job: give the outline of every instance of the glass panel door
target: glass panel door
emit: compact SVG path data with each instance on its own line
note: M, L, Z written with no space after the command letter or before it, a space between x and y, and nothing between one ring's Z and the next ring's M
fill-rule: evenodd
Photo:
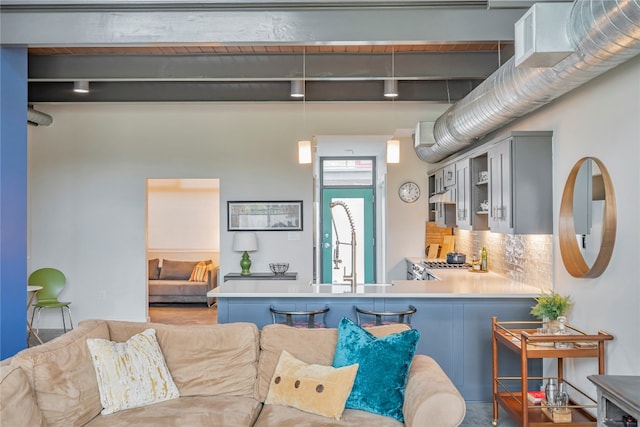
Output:
M344 276L353 275L353 235L355 234L355 261L357 283L375 283L374 216L374 205L373 188L323 188L322 193L322 270L321 283L348 283Z

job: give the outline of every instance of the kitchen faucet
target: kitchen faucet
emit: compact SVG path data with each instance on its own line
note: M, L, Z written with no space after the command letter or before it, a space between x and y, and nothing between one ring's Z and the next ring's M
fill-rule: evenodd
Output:
M344 267L343 280L350 282L351 286L351 291L355 294L357 285L356 262L356 236L354 222L349 207L343 201L334 201L329 204L331 217L336 236L336 247L334 253L334 257L333 261L334 265L334 269L339 269L339 265L342 261L339 257L339 246L342 244L351 246L351 274L347 275L346 271L346 267ZM351 229L351 242L349 243L340 242L336 225L332 210L330 210L336 206L342 206L346 213Z

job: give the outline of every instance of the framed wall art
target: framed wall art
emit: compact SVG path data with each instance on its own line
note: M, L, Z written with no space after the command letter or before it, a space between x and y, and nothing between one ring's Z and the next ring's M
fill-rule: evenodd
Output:
M303 228L302 201L227 201L227 231L301 231Z

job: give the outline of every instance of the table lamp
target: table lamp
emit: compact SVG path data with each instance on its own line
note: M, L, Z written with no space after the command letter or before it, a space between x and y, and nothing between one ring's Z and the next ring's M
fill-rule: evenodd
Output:
M257 250L258 248L256 232L242 232L240 233L235 233L233 241L233 251L243 252L243 254L240 263L242 276L246 276L250 275L251 261L248 252Z

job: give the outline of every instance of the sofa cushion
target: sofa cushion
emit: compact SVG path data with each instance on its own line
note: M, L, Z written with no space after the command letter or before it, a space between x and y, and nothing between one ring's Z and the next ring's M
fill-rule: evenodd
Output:
M123 410L159 402L179 397L179 392L166 365L163 355L156 339L155 330L148 329L121 343L96 338L87 340L87 344L90 351L97 376L101 402L103 407L102 414L106 415Z
M334 353L338 337L337 328L297 328L278 324L264 326L260 334L260 346L259 375L256 384L256 399L264 402L269 388L270 382L282 350L286 350L296 358L305 362L322 365L332 365ZM394 324L368 328L366 329L377 337L408 330L409 326L402 324Z
M188 281L194 268L198 263L198 261L180 261L163 259L162 265L160 271L159 280L186 280Z
M336 419L340 419L352 387L358 368L357 364L340 368L334 368L330 366L305 363L291 356L287 351L283 350L275 370L266 399L265 404L287 405L308 412Z
M137 408L127 410L108 415L99 415L84 427L125 427L138 426L161 427L249 427L253 425L262 407L261 403L252 398L233 396L195 396L191 397L183 397Z
M196 282L185 280L149 280L149 296L163 295L184 296L196 296L205 297L207 292L210 290L208 282Z
M157 338L172 376L182 396L213 395L228 395L252 397L257 374L257 365L259 349L258 330L254 323L238 323L211 325L168 325L156 323L143 323L120 321L108 321L111 339L115 341L125 341L135 334L147 328L155 328Z
M392 418L379 415L364 411L349 409L345 409L341 419L337 420L319 415L311 414L291 407L278 405L269 405L265 404L254 426L255 427L373 427L403 427L403 424ZM416 424L419 425L431 425L429 424Z
M109 339L109 330L105 321L82 321L77 328L47 343L21 351L12 360L12 365L22 367L35 393L38 404L48 426L58 426L83 425L100 413L102 409L95 372L86 343L86 338L98 338Z
M378 338L347 318L342 318L339 324L338 331L338 339L333 362L333 367L342 367L356 363L360 365L352 390L345 407L363 410L395 418L400 422L404 421L402 409L404 401L404 391L410 366L420 337L420 332L414 329Z
M153 258L155 259L150 259L148 262L148 279L155 280L159 279L159 272L160 274L159 265L159 258Z
M22 369L16 366L5 365L0 368L0 424L15 427L45 427L46 424L40 410L37 405L35 394L28 382L26 375Z

